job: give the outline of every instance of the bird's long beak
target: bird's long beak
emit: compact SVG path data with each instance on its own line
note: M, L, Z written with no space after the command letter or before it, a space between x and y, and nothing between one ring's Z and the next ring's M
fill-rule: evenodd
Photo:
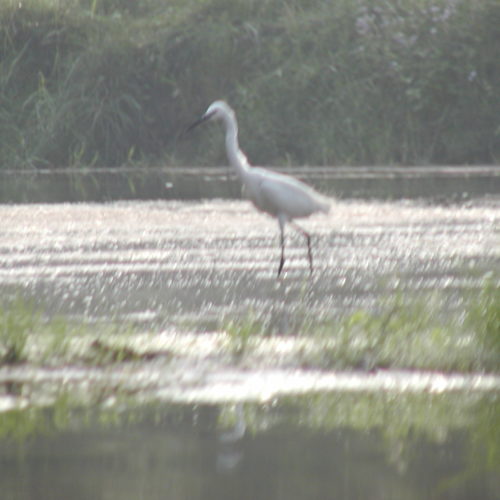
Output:
M199 125L208 120L213 116L214 112L215 111L213 111L209 113L205 113L204 115L189 126L187 128L184 133L185 134L186 134Z

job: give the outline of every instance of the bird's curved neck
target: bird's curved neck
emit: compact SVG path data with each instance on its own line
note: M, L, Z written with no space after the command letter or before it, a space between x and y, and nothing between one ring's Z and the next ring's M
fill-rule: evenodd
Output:
M238 140L238 129L236 120L231 117L224 120L226 132L225 142L226 144L226 150L229 162L235 170L241 181L243 181L250 167L247 159L244 153L240 150Z

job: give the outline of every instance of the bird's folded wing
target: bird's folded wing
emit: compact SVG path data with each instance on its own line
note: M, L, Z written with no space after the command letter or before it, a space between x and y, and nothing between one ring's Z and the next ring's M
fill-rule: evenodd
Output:
M304 184L292 178L284 177L280 177L265 179L260 182L260 196L262 205L262 209L276 215L281 214L286 215L288 219L306 217L318 210L318 203L316 199L314 191Z

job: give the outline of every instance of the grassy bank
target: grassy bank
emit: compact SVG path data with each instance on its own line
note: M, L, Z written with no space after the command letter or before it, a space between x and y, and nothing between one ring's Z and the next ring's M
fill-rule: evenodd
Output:
M496 46L500 23L500 5L497 0L400 0L396 2L338 0L334 2L297 0L277 1L213 0L143 0L139 3L126 0L28 0L21 2L3 0L0 4L0 99L0 155L2 168L139 164L225 164L219 132L200 132L193 138L178 140L178 133L215 98L227 98L240 115L242 144L253 161L269 164L425 164L496 163L500 157L498 112L500 67Z

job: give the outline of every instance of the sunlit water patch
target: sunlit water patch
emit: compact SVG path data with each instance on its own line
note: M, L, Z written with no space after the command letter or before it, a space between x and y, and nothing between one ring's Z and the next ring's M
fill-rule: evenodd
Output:
M371 307L374 297L399 291L409 292L428 289L454 290L481 286L485 273L500 266L500 206L496 203L449 206L432 206L406 202L335 202L329 216L318 216L302 223L313 235L314 274L309 276L306 250L303 238L289 230L287 237L287 260L282 279L276 279L279 254L277 222L256 212L247 202L214 200L199 202L138 202L101 204L0 206L0 289L5 297L22 291L24 296L32 297L48 312L90 317L141 317L170 321L196 315L201 321L206 314L220 315L228 311L251 307L272 311L279 304L290 312L302 308L343 312L362 307Z

